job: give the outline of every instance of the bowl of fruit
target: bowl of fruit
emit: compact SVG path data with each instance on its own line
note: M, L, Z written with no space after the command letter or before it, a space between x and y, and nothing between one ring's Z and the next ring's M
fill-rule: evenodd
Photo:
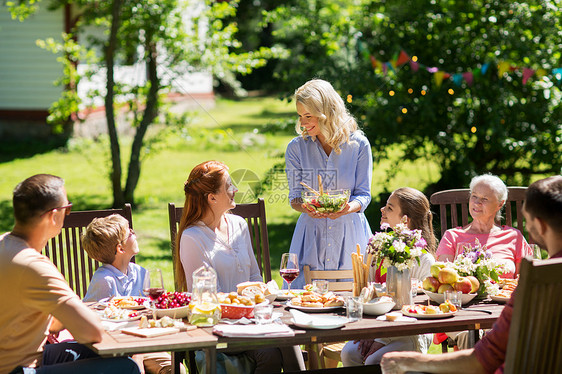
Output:
M150 306L150 308L156 315L159 318L166 316L173 318L184 318L188 316L189 312L189 304L191 300L191 293L173 292L165 292L154 301L154 307Z
M341 211L349 200L350 196L350 189L338 189L336 190L329 190L322 193L317 193L310 191L302 191L302 198L304 206L309 210L319 213L335 213Z

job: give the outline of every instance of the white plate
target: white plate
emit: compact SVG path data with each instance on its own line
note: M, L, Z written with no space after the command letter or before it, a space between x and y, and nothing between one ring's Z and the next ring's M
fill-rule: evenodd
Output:
M456 312L452 312L437 314L424 314L410 313L402 311L402 314L409 317L413 317L419 319L437 319L448 318L454 316Z
M295 310L292 310L291 312L293 319L293 324L298 327L312 329L333 329L342 327L350 321L346 317L329 315L310 318L310 316Z
M115 322L128 322L138 320L141 318L141 315L137 315L137 316L129 318L119 319L115 319L107 318L103 316L99 316L102 321Z
M334 310L342 308L346 307L344 305L340 306L320 307L308 307L292 305L293 304L289 301L285 304L289 307L292 308L306 312L322 312Z
M286 289L282 290L281 290L277 293L276 300L288 300L306 291L303 289L297 289L291 290L291 293L294 295L288 295Z
M491 300L499 302L507 302L511 299L509 297L495 296L490 295Z
M149 300L147 297L143 297L139 296L140 297L134 297L134 299L141 299L143 300L143 304L135 306L127 307L117 306L122 309L133 310L138 310L145 309L145 305L144 304ZM105 307L109 306L108 305L108 302L112 299L118 299L127 298L125 297L110 297L108 298L100 299L99 304Z

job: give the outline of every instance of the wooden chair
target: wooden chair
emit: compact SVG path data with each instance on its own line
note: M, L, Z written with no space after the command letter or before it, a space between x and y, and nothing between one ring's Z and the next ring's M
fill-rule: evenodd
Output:
M252 245L260 271L265 282L271 281L271 269L269 251L269 246L264 199L259 198L257 203L243 204L239 204L230 212L246 219L249 228ZM174 203L168 203L171 246L173 262L178 261L175 257L175 247L179 224L183 211L183 207L176 207ZM193 351L188 351L188 359L189 373L197 373L197 368L195 364L195 356ZM178 367L179 362L185 361L185 353L172 352L172 358L174 367ZM174 279L176 291L178 290L177 275L174 268Z
M516 290L515 301L509 333L509 341L507 347L505 373L562 373L562 299L559 292L562 287L562 258L547 260L532 260L525 258L521 263L519 284Z
M439 206L440 236L442 237L446 230L452 228L460 226L464 226L469 223L468 219L469 215L468 208L470 193L470 189L452 189L437 192L431 195L430 200L430 204ZM523 203L525 199L526 187L508 187L508 196L503 209L505 210L505 218L504 223L509 226L515 227L523 233L523 216L521 211ZM448 345L447 340L442 342L442 353L448 352ZM502 224L498 220L496 224ZM516 226L513 225L516 221Z
M130 204L125 204L124 209L115 209L84 211L73 211L65 218L61 232L59 235L53 238L48 242L44 252L51 260L63 275L68 282L70 286L79 297L83 298L86 294L89 283L95 270L101 266L101 263L88 257L82 246L80 238L87 225L95 218L108 216L112 214L119 214L126 218L129 223L129 227L133 229L132 218L132 210ZM132 260L134 263L134 256Z
M439 206L440 236L444 234L446 230L454 227L467 225L469 214L468 210L469 194L469 189L454 189L436 192L430 196L430 204ZM508 187L508 196L504 207L505 213L505 219L503 223L516 228L523 232L524 227L523 224L522 205L525 199L526 187ZM513 225L516 221L516 226ZM503 222L496 222L499 224Z
M314 280L321 279L329 281L328 286L329 291L351 291L353 288L353 281L337 281L342 280L353 279L353 270L310 270L310 266L306 265L302 268L306 284L312 284ZM309 369L318 369L318 362L323 370L327 367L337 367L339 361L341 361L341 352L346 342L332 343L305 347L309 353Z

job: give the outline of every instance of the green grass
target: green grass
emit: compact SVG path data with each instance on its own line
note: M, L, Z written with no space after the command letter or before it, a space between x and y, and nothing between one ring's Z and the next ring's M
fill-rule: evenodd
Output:
M133 222L141 251L138 257L138 263L146 267L160 267L163 271L166 289L173 289L173 279L167 211L167 202L183 205L183 184L192 168L201 162L212 159L223 161L229 166L231 174L244 169L251 171L260 179L264 178L267 171L275 165L284 161L281 156L287 144L294 135L293 131L270 133L257 136L262 143L251 143L261 128L272 123L296 118L293 105L273 98L250 98L238 101L219 99L215 108L198 112L192 124L181 132L168 133L161 142L152 147L143 164L140 181L135 195L138 207L133 213ZM67 192L76 210L109 208L112 203L112 195L109 179L108 148L106 140L96 143L80 139L73 139L67 148L49 150L41 149L40 153L34 154L32 149L19 149L8 157L0 158L0 179L0 232L9 231L13 224L11 205L11 195L15 184L36 173L51 173L65 178ZM401 186L407 186L422 189L429 183L439 179L438 166L426 160L403 164L395 177L387 181L385 173L396 165L395 161L387 160L379 163L375 160L372 188L373 200L366 213L372 228L376 229L379 222L380 213L379 194ZM289 249L290 241L298 213L291 210L286 199L287 192L282 186L270 184L261 197L265 198L273 276L280 285L281 281L278 271L281 254ZM244 182L238 184L240 191L237 195L237 200L243 198L244 193L253 191L252 185ZM124 169L126 171L126 156L130 139L123 139ZM273 181L284 183L284 175L281 167ZM199 138L193 139L201 134L214 137L212 142ZM391 153L396 158L400 157L400 149L393 149Z

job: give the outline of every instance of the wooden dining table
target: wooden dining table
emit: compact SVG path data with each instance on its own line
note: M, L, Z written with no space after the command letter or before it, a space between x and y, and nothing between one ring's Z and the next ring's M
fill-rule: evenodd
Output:
M503 305L489 300L476 300L466 305L453 316L449 318L437 319L419 319L414 322L410 322L378 320L375 316L366 315L359 321L348 323L342 327L333 329L304 329L292 325L289 309L284 303L276 301L274 311L283 313L281 320L292 328L295 334L291 337L263 337L255 338L221 337L214 335L211 328L201 328L158 337L143 338L124 334L117 331L105 332L101 342L92 345L92 349L102 356L116 356L150 352L164 351L181 352L193 350L204 350L206 354L206 373L216 373L216 352L223 350L244 350L283 346L306 345L315 345L321 343L339 342L349 340L379 338L441 332L469 330L474 331L491 328L503 309ZM418 295L413 302L420 304L426 304L428 300L426 295ZM345 315L345 308L326 314ZM174 368L174 372L179 373L179 368Z

